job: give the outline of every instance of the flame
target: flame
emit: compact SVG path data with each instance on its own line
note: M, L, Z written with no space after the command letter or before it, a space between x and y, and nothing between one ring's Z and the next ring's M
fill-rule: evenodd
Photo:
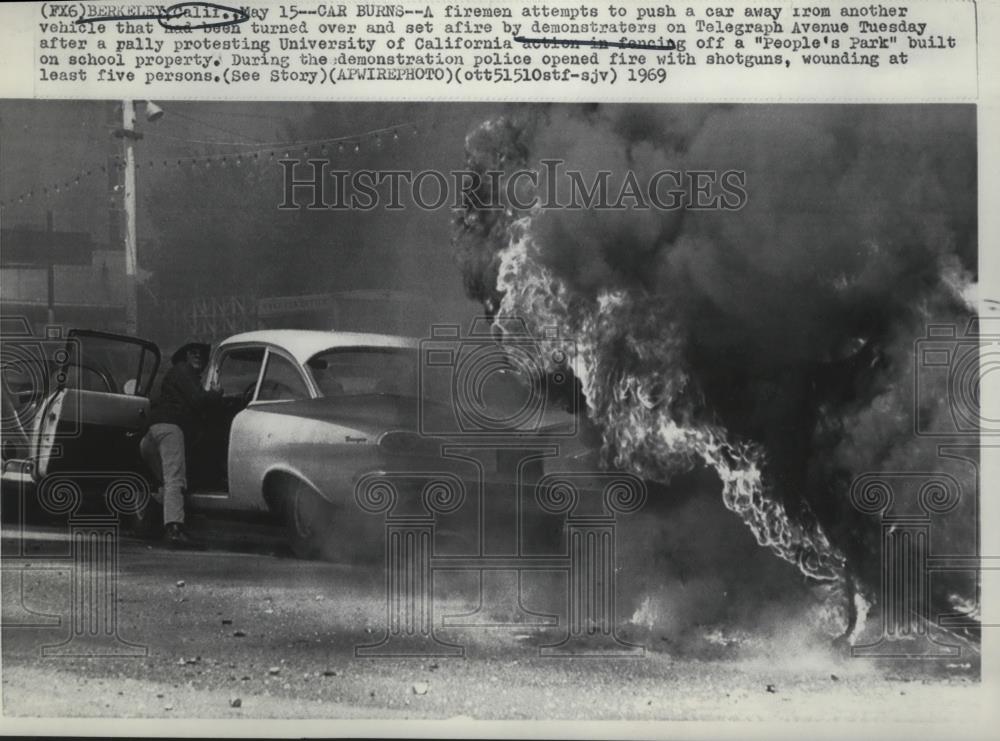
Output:
M525 320L537 338L556 328L562 345L576 343L571 358L593 426L601 432L601 462L662 482L697 465L717 472L725 507L738 515L759 543L819 582L824 603L809 614L859 633L881 574L879 521L852 506L848 483L864 472L948 471L972 494L953 517L936 524L935 537L955 550L975 537L976 463L938 455L938 438L913 434L917 416L937 433L952 430L951 386L943 374L924 373L913 352L931 324L951 323L962 331L987 299L978 294L974 114L969 108L829 107L530 106L514 110L469 132L465 163L474 173L539 168L540 159L562 161L586 177L609 171L616 178L667 170L740 168L754 188L740 215L690 210L542 209L524 213L485 176L456 215L453 249L467 294L508 327ZM935 588L964 591L962 577L943 576Z
M640 340L626 336L636 312L641 310L635 299L621 291L604 291L591 303L575 299L564 283L541 263L532 228L534 216L525 216L512 224L510 244L500 252L497 289L502 297L496 314L498 320L521 318L538 339L548 336L545 331L555 327L558 337L571 339L576 352L571 365L580 380L590 416L603 432L603 462L664 483L674 474L702 462L714 470L721 480L723 504L742 519L758 542L797 567L811 579L844 584L846 577L844 555L834 547L818 525L807 525L790 516L781 502L775 499L762 474L765 457L761 446L730 439L725 429L717 424L696 420L697 390L681 362L682 334L667 312L654 314L655 336ZM623 343L641 360L639 368L625 367L610 347Z

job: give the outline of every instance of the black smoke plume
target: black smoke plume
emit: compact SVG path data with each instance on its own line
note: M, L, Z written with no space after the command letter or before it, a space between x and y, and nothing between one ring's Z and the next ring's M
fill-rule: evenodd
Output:
M944 386L916 390L914 348L929 323L955 323L961 332L974 314L969 298L977 280L975 111L971 106L600 106L531 108L480 125L466 137L467 168L478 171L544 169L539 160L553 158L591 178L606 169L614 192L630 171L643 184L657 171L745 171L748 199L742 210L642 209L482 209L502 197L486 177L457 218L453 247L469 295L495 316L520 315L537 329L554 324L578 343L577 369L589 418L601 433L603 465L630 469L660 483L699 466L717 471L726 507L741 517L757 539L815 580L861 589L872 600L879 581L879 521L854 509L848 496L852 481L865 472L951 472L964 486L960 508L935 530L935 547L954 553L969 547L976 529L975 455L942 457L936 448L943 440L914 436L914 405L946 428L950 399ZM940 600L955 599L956 584L941 579L935 584Z

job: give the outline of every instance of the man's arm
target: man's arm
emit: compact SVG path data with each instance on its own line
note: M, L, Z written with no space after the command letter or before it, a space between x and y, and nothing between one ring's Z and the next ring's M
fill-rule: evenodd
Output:
M221 398L221 391L207 391L203 389L197 376L192 373L179 369L171 369L164 383L169 382L177 396L181 397L191 408L202 408L215 402Z

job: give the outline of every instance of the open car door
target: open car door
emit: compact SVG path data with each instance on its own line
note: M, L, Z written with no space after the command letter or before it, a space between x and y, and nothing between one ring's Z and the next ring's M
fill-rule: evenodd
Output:
M194 435L189 451L187 471L192 503L195 508L210 510L238 509L240 505L229 496L228 467L230 433L234 418L243 410L254 396L265 359L265 348L260 345L240 345L222 348L213 359L207 371L207 386L220 389L223 397L206 412L199 430Z
M149 424L149 395L160 361L160 351L154 343L134 337L89 330L71 330L67 337L66 350L52 385L56 390L46 401L36 431L36 479L57 472L77 472L95 474L144 470L138 445Z

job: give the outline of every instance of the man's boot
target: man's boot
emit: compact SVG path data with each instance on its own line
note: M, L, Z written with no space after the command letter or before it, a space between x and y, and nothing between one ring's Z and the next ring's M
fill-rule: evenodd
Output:
M179 549L194 549L201 550L204 546L190 538L184 530L182 524L173 522L166 525L164 538L168 547Z

